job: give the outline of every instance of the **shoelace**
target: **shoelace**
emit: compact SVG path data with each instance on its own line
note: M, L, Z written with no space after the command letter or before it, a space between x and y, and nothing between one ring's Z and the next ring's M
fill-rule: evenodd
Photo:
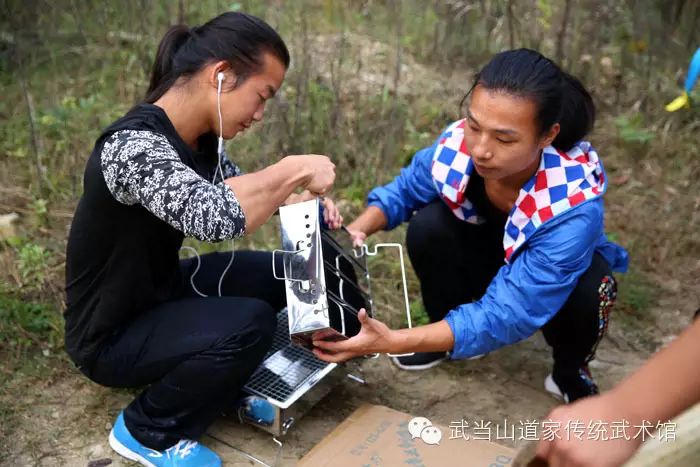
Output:
M179 441L176 445L168 449L168 451L173 450L173 455L179 455L181 459L183 459L190 454L192 450L197 446L198 442L196 441L183 439Z
M191 453L193 449L197 446L198 442L193 440L182 439L178 443L164 451L168 458L178 455L183 459ZM162 452L151 450L152 451L149 455L149 457L162 457Z

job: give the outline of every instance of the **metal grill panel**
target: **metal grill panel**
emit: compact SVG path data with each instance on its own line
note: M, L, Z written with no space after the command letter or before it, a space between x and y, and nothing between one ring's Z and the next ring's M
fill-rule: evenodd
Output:
M255 371L250 379L245 385L244 390L250 393L271 399L282 404L286 403L290 398L310 377L327 368L330 364L317 359L311 351L291 343L287 319L287 310L285 309L278 313L276 331L271 348L260 367Z

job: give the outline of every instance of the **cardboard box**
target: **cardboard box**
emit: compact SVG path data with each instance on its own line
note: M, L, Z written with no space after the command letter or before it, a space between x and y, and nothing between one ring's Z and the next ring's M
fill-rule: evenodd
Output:
M515 450L487 441L478 440L450 439L450 429L439 425L426 424L427 419L417 419L423 426L414 426L409 433L409 422L413 422L415 417L383 406L363 405L346 419L300 460L298 465L306 467L317 467L330 466L334 467L355 466L361 467L378 466L412 466L416 467L477 466L492 467L511 466L515 455Z

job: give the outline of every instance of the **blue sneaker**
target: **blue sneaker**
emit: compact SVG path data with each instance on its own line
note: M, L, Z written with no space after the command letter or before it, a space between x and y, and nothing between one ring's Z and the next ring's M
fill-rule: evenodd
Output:
M122 411L117 418L109 436L109 443L113 450L124 457L148 467L222 467L221 458L213 451L195 441L183 439L168 449L161 451L154 450L144 446L131 435L125 425Z

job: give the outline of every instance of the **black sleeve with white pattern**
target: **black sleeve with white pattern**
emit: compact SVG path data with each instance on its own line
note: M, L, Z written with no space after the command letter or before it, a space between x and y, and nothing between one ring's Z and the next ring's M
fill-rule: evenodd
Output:
M223 152L220 158L221 165L224 179L238 176L243 174L243 173L239 166L230 160L225 152Z
M151 131L123 130L115 133L106 140L101 153L101 167L108 188L117 201L127 205L140 204L153 214L185 234L203 241L215 242L245 235L245 216L233 191L225 183L211 184L182 162L176 151L163 135ZM240 174L240 170L232 163L226 164L222 163L222 170L232 176Z

